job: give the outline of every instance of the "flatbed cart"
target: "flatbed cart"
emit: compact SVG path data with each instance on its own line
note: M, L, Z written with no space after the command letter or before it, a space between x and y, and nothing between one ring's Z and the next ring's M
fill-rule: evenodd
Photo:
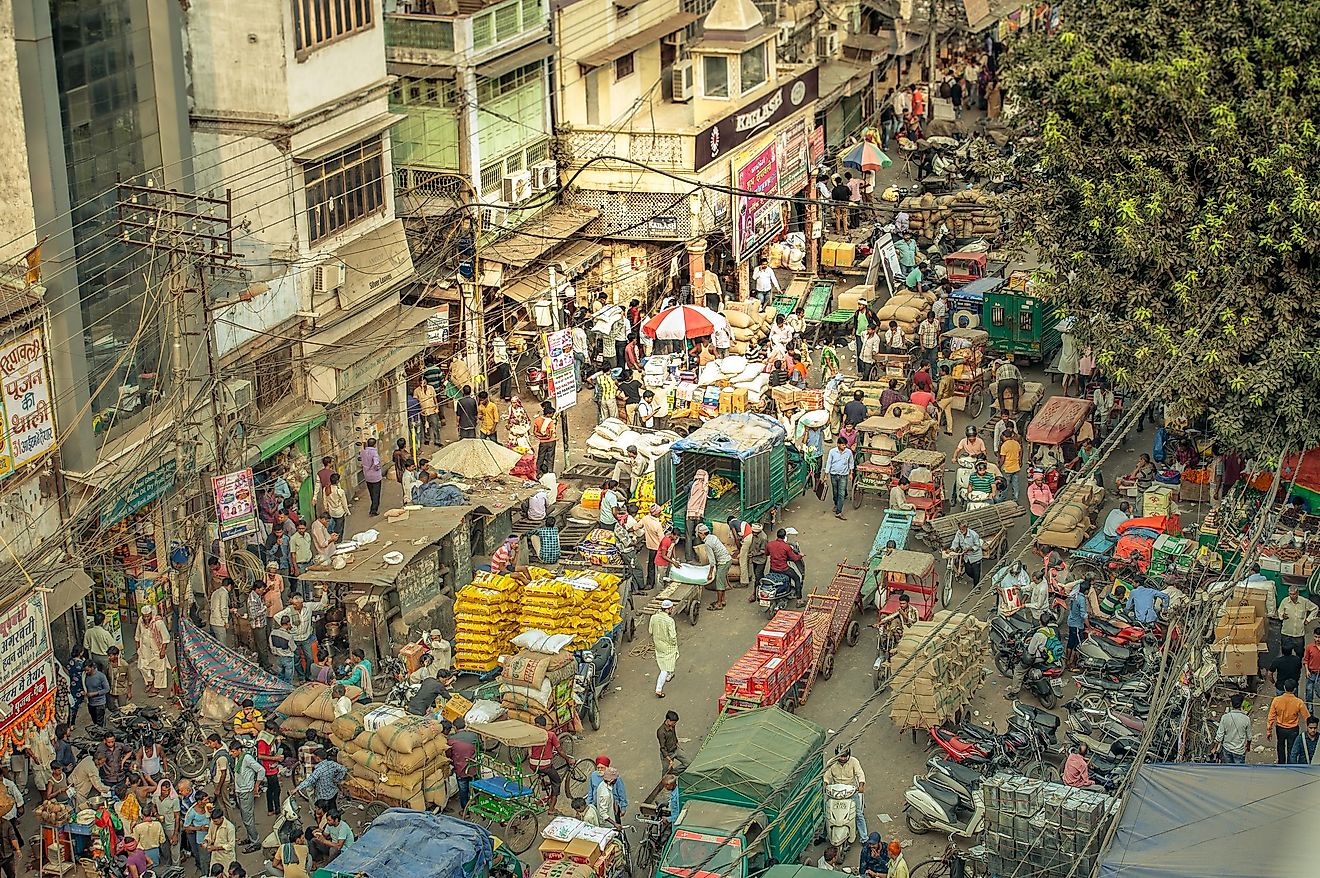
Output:
M649 617L661 611L662 602L669 599L674 605L678 614L686 615L691 626L695 626L700 616L702 593L706 580L700 580L701 576L709 577L709 567L693 565L682 565L688 570L695 571L690 575L684 575L682 579L674 579L672 567L664 586L653 595L640 614ZM636 615L632 615L625 619L625 636L630 642L635 635Z
M854 610L861 612L861 587L866 574L866 568L846 564L846 559L838 565L836 573L825 592L807 595L802 624L813 632L812 646L813 656L810 668L798 695L798 704L806 703L818 674L827 680L831 678L835 661L834 657L842 641L854 647L860 636L860 623L852 618Z
M804 307L804 336L808 330L814 330L814 334L818 337L824 317L831 311L830 307L832 300L835 280L816 278L811 283Z

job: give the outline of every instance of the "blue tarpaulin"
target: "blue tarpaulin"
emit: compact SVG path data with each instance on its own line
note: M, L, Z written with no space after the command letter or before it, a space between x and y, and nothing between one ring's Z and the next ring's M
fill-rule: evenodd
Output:
M784 443L787 437L787 430L776 421L768 416L752 413L730 413L715 417L687 436L672 442L671 452L698 451L722 454L742 459L765 448Z
M1113 840L1101 857L1100 878L1296 878L1319 873L1320 837L1315 830L1316 813L1320 805L1320 766L1178 764L1143 766L1137 774Z
M457 818L409 809L391 808L374 820L363 835L337 855L325 870L333 874L365 876L369 878L472 878L487 874L493 859L493 846L491 834L481 827Z

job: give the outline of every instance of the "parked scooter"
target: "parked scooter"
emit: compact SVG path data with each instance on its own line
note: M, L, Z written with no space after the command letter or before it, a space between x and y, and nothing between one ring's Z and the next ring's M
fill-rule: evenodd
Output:
M278 848L283 842L284 827L290 826L296 829L300 828L301 823L295 794L286 797L276 817L271 831L262 841L262 847L269 849Z
M756 597L759 608L769 617L798 601L789 578L786 574L768 571L757 585ZM798 554L802 554L797 541L793 539L799 532L794 528L785 528L785 535L791 548ZM805 560L788 562L797 570L805 589Z
M846 851L848 847L858 841L856 833L856 819L857 813L855 797L857 790L852 784L831 784L826 787L826 831L828 842Z
M612 637L602 635L589 650L574 650L577 666L574 682L575 695L581 716L587 720L593 730L600 729L599 699L607 689L617 667L617 647Z
M990 640L994 663L997 669L1003 676L1012 677L1029 641L1031 634L1013 635L1018 623L1013 623L1013 617L997 617L992 617ZM1029 668L1023 679L1023 689L1034 695L1047 710L1052 709L1063 696L1063 668L1058 664L1042 666L1038 665ZM1004 623L996 625L1002 618Z
M904 793L905 802L904 810L908 827L915 834L923 834L935 829L954 837L970 838L979 834L985 826L985 812L983 794L978 783L964 788L970 799L970 808L960 807L962 797L959 792L947 787L935 777L913 777L913 786Z

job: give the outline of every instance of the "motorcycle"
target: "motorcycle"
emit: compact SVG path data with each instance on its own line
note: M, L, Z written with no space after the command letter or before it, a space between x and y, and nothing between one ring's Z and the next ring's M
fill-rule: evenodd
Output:
M1014 632L1021 623L1014 623L1014 617L997 617L992 617L990 640L994 663L1001 676L1012 677L1029 641L1031 634L1024 633L1019 635ZM1023 687L1036 696L1047 710L1052 709L1063 695L1063 668L1058 664L1044 666L1034 665L1029 667L1023 681ZM1031 627L1033 634L1036 626Z
M283 842L284 828L289 825L296 829L300 827L301 823L296 798L293 794L286 797L274 821L271 832L262 841L262 847L269 849L278 848Z
M942 781L943 774L935 777L913 777L913 786L905 792L904 812L909 829L915 834L924 834L935 829L952 837L973 838L985 828L985 812L983 795L978 780L973 782L970 777L963 776L967 784L960 784L961 791L949 788Z
M574 680L574 692L581 714L588 722L593 730L600 730L599 699L607 689L617 669L617 647L612 637L603 636L588 650L578 650L573 653L577 662Z
M1102 638L1085 638L1075 650L1076 666L1081 671L1107 675L1120 676L1126 673L1148 670L1158 661L1158 649L1149 635L1138 645L1122 646Z
M401 708L406 708L420 688L420 684L410 682L406 664L401 660L395 657L385 657L381 663L382 679L392 681L392 685L385 697L385 704Z
M795 594L790 579L786 574L768 570L756 586L757 606L769 617L786 608L799 599ZM802 581L805 585L805 560L789 561L796 569ZM790 541L789 544L796 554L802 554L799 546L796 541ZM786 537L796 536L798 532L795 528L785 528Z
M850 784L831 784L826 787L826 831L828 843L845 850L858 840L856 834L856 787Z

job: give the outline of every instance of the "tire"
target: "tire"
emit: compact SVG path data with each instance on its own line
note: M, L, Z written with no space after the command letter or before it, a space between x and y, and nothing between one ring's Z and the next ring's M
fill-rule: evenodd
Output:
M967 408L970 419L974 420L980 416L984 409L985 405L985 398L988 392L984 386L979 384L973 386L969 391L969 396L967 402Z
M873 675L873 691L879 692L888 685L889 675L887 669L883 666L875 669Z
M195 779L203 775L207 768L207 760L203 748L197 744L189 744L180 749L174 760L175 766L182 775L189 779Z
M701 607L700 595L689 605L687 613L688 619L691 626L696 626L700 617Z
M624 636L627 642L632 642L635 640L636 632L636 618L631 616L630 616L625 625L624 632Z
M942 608L946 608L952 605L953 592L952 585L952 577L946 576L940 585L937 592L939 604Z
M997 652L994 657L994 662L996 669L1002 677L1011 677L1013 672L1013 666L1008 657Z
M799 705L799 700L796 691L796 685L790 689L790 690L781 700L780 705L781 709L790 714L794 713Z
M1055 693L1052 688L1047 688L1045 692L1038 694L1039 700L1042 706L1047 710L1052 710L1056 705L1058 701L1058 697Z
M658 857L658 852L649 837L643 839L634 853L632 867L635 876L649 876L653 873Z
M530 849L538 836L538 822L535 815L529 811L521 811L510 819L503 827L502 837L512 852L519 855Z
M860 639L860 623L855 620L851 622L846 630L845 643L850 647L854 647Z
M363 805L363 816L365 823L369 824L382 815L389 807L386 803L379 801L373 801Z
M1103 713L1108 709L1108 703L1104 696L1098 693L1088 693L1079 696L1078 702L1082 709L1087 711Z
M574 756L579 739L577 735L569 733L560 736L562 751L570 758Z
M852 505L854 509L859 509L863 501L863 492L855 487L852 489Z
M592 698L587 713L587 719L593 731L599 731L600 727L600 717L599 704L597 698Z
M826 652L821 661L820 674L825 680L829 680L832 676L835 662L833 653Z
M921 818L914 817L910 809L905 812L905 819L910 831L915 835L923 835L930 831L931 826Z
M1027 777L1032 779L1053 782L1058 782L1060 778L1060 774L1057 768L1051 764L1041 760L1037 760L1026 764L1022 769L1022 773Z
M562 785L564 795L571 800L577 797L585 797L589 787L590 772L594 770L594 761L583 758L565 767Z

